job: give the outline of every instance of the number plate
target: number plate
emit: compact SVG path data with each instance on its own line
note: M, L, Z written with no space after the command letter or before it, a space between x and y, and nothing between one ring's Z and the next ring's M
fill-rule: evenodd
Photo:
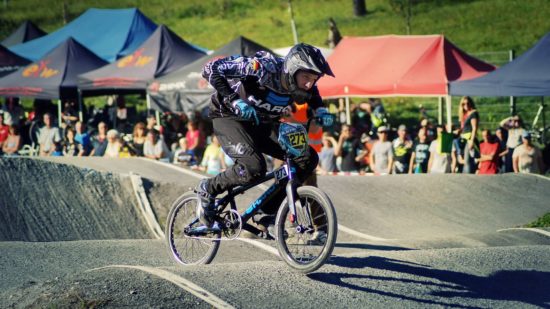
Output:
M281 166L281 167L274 171L275 177L277 181L277 182L288 177L288 173L286 167L287 166Z

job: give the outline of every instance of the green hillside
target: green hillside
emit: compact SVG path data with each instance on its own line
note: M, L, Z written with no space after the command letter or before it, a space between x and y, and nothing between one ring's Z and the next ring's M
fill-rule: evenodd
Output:
M63 26L64 6L68 23L89 8L121 8L136 7L157 24L165 24L189 42L210 49L217 49L238 35L243 35L263 45L274 48L292 45L293 41L287 0L187 0L183 1L157 0L4 0L0 2L0 38L12 32L23 20L31 20L44 30L51 32ZM465 51L495 64L503 64L508 60L507 50L514 49L519 56L550 30L550 0L415 0L412 11L411 34L442 34ZM366 0L368 13L365 17L353 17L353 0L295 0L292 2L300 41L324 47L328 32L328 17L334 18L343 36L364 36L390 34L406 34L405 19L393 10L389 0ZM434 99L399 99L387 100L389 110L395 121L412 122L417 118L419 104L426 106L430 114L435 116L436 103ZM481 99L479 106L482 116L482 124L491 127L508 113L508 99ZM525 118L532 119L537 110L534 99L519 99L518 105Z

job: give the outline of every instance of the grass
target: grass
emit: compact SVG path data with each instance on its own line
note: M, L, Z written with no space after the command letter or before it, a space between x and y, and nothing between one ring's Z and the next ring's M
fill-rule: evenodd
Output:
M550 212L548 213L547 213L535 221L531 223L526 225L526 227L533 228L539 228L550 227Z

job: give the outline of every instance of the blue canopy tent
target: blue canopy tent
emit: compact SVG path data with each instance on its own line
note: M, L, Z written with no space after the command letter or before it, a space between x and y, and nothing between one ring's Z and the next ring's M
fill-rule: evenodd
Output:
M515 96L519 97L528 96L540 96L542 99L538 114L534 122L538 121L538 115L542 115L543 128L546 128L544 113L544 96L550 96L550 33L548 33L526 52L516 59L492 72L480 77L468 80L455 82L450 83L450 87L449 91L451 95L490 96Z
M70 23L54 32L34 40L21 44L10 47L10 50L22 57L35 61L41 58L51 50L70 37L72 37L101 58L109 62L112 62L119 58L130 54L148 38L158 26L150 20L137 9L97 9L93 8L88 10Z

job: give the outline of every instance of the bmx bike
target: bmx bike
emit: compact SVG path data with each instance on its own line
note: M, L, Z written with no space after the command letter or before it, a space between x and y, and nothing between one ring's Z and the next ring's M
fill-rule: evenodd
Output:
M238 238L243 229L256 234L261 231L247 222L280 190L286 190L286 197L280 206L275 218L274 231L278 252L283 261L297 272L308 273L315 271L327 261L333 250L337 236L337 217L331 200L323 191L316 187L301 185L296 176L295 164L292 159L301 155L309 149L306 129L302 124L280 123L278 141L286 152L284 164L257 181L228 190L225 195L215 201L215 222L212 227L207 227L200 223L196 213L198 198L196 192L190 191L183 194L173 203L167 219L165 230L166 239L171 255L178 263L186 265L210 263L214 259L222 240L233 240ZM239 213L235 200L236 196L269 180L274 180L272 185L243 211ZM323 124L331 120L315 119Z

